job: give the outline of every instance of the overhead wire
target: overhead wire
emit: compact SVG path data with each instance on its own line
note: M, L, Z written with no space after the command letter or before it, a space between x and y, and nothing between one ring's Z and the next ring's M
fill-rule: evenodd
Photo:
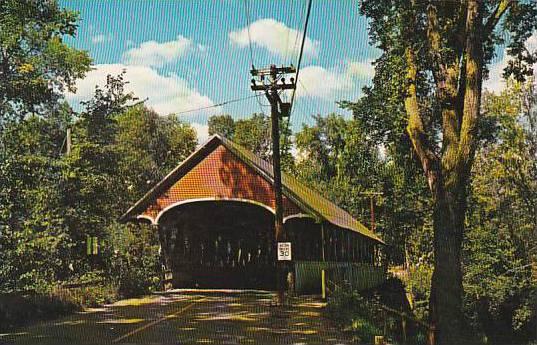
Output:
M254 68L253 60L253 52L250 28L251 24L250 15L250 11L248 3L248 0L244 0L245 9L246 13L247 29L249 45L251 68Z
M292 53L293 58L296 54L298 61L298 49L299 35L300 37L298 30L295 36L295 38ZM303 3L304 5L302 9L302 11L300 11L300 17L297 23L298 24L302 24L302 23L304 16L305 11L306 13L307 7L306 8L308 1L304 1Z
M207 109L219 107L224 105L241 101L253 98L258 96L256 95L252 95L244 97L233 99L225 101L209 106L202 107L193 109L191 109L175 113L175 115L177 115L194 112Z
M286 20L287 28L287 33L285 41L285 46L284 63L286 63L289 51L289 43L290 33L292 29L292 27L290 24L292 17L293 19L294 11L294 6L291 6L289 11L285 11L287 12Z
M302 41L297 66L295 78L295 82L296 84L299 80L299 74L305 45L307 29L308 28L310 13L311 15L312 0L309 0L308 3L307 13L306 16L304 28L302 36ZM291 100L291 109L295 96L296 92L295 88L292 93Z
M249 4L248 0L244 0L245 15L246 21L248 38L248 42L250 57L250 65L253 70L255 67L254 62L254 58L252 42L251 35L251 16ZM254 98L255 97L260 109L261 113L266 116L262 106L266 106L259 101L259 93L255 92Z
M299 81L299 74L305 46L306 37L312 5L312 0L308 0L306 16L305 20L304 27L302 34L302 40L300 49L295 77L295 85L297 85ZM293 110L293 105L296 95L296 87L292 93L290 103L290 110L289 117L286 123L286 132L288 132L290 121L291 123L291 117ZM284 145L287 145L287 137L286 135ZM298 39L298 34L296 35L297 39ZM295 43L296 45L296 40Z

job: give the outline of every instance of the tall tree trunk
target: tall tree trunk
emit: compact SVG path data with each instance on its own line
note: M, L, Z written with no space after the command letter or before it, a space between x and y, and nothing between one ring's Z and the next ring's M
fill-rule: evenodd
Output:
M462 284L461 253L464 226L465 202L465 194L459 187L453 191L446 191L443 186L439 186L438 191L435 196L433 216L434 234L434 270L431 285L430 307L431 319L436 327L438 344L464 344L462 330L463 330L462 295L463 288Z
M431 138L435 134L428 132L422 117L417 89L418 62L416 57L420 44L411 44L406 48L407 80L405 107L408 117L407 130L428 182L434 200L434 271L431 286L430 306L431 320L437 328L437 336L438 344L463 344L464 321L462 306L463 287L462 282L461 256L465 217L467 205L467 187L476 150L481 98L484 57L483 49L487 38L493 33L495 27L506 12L516 2L511 0L501 0L485 22L486 2L482 0L466 0L461 3L460 11L461 19L458 31L453 33L456 40L454 55L447 53L440 36L437 8L431 0L427 8L427 33L430 57L434 64L433 75L436 82L436 95L439 108L436 117L442 120L442 146L437 146ZM412 32L407 32L409 42L412 42ZM412 8L416 8L417 0L412 0ZM416 21L408 27L415 27ZM413 19L417 21L415 12Z

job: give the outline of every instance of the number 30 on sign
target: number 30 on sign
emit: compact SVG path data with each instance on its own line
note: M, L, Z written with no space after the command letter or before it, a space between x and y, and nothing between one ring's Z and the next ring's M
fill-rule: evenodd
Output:
M278 242L278 261L288 261L292 260L291 242Z

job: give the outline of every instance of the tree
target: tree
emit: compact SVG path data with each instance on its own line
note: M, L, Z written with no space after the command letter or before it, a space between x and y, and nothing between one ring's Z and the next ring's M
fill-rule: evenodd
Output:
M23 289L45 289L53 280L67 277L71 249L73 245L68 228L64 221L64 174L65 165L61 158L62 146L65 136L65 129L71 121L72 111L65 103L46 117L32 115L21 121L7 123L0 135L0 139L3 145L0 151L0 184L0 260L2 264L0 271L0 290Z
M45 114L56 105L65 90L73 91L75 79L83 77L89 69L90 59L87 52L72 48L63 43L64 36L74 36L77 28L78 14L71 10L60 9L56 1L20 0L8 0L0 2L0 124L9 119L20 119L28 113Z
M269 117L262 114L254 113L251 118L237 120L235 123L235 132L233 136L234 142L245 147L266 160L271 160L271 142L270 121Z
M195 149L197 142L195 130L189 125L180 121L174 115L163 117L141 104L130 108L118 116L118 132L116 140L121 158L119 165L119 172L123 177L123 187L130 192L126 206L133 203L145 194L153 185L159 181L189 155Z
M294 172L298 178L313 186L334 202L365 223L370 225L370 199L364 192L381 192L382 196L375 198L376 230L389 245L386 249L387 259L391 265L400 265L423 255L423 250L415 250L421 243L416 240L416 233L423 228L429 209L421 183L422 177L415 174L413 170L407 168L405 158L400 156L390 148L386 149L375 137L370 136L371 130L366 123L356 119L346 120L340 115L330 114L326 116L315 115L315 125L304 125L301 131L296 134L296 145L299 152Z
M341 156L345 148L348 137L350 133L347 129L349 124L344 118L335 114L329 114L326 118L319 115L314 115L315 125L313 126L303 125L302 131L296 134L296 142L297 148L303 155L307 155L308 159L308 166L317 170L316 175L319 180L329 180L335 177L342 176L340 169L341 163Z
M507 342L526 342L535 336L534 332L537 321L537 315L533 306L537 291L535 264L536 260L535 250L537 243L537 217L535 213L537 196L537 154L532 126L537 115L534 110L537 105L533 81L526 84L509 82L508 88L499 95L484 93L483 116L494 124L493 136L482 137L488 142L477 153L472 175L471 201L467 220L468 228L463 253L466 308L472 320L486 335L492 344L503 344Z
M120 172L122 157L116 141L118 134L118 117L128 109L130 103L136 99L131 93L125 93L125 87L124 72L117 76L107 76L107 81L104 87L97 86L91 99L82 103L85 108L77 117L72 126L72 146L70 154L63 158L64 164L62 187L63 191L64 222L71 232L71 237L75 245L73 249L72 261L74 274L79 275L94 269L104 269L106 265L106 258L102 255L94 257L86 255L87 237L97 237L100 242L104 241L108 235L108 228L120 215L125 206L129 201L128 192L123 183L124 179Z
M386 100L397 100L405 112L387 115L392 120L383 133L393 137L404 126L416 157L422 167L433 202L434 250L434 270L431 287L430 304L431 321L438 327L438 344L453 344L462 342L464 323L462 308L462 284L461 255L469 180L481 125L480 109L483 77L488 73L486 67L493 57L496 45L502 41L497 29L511 33L507 51L514 58L506 71L520 79L531 73L531 66L537 56L526 51L524 44L536 26L537 3L513 0L423 1L384 1L364 0L360 10L371 20L370 37L383 54L376 62L374 87L366 90L366 99L379 102L374 93L384 94L383 87L393 92ZM382 126L387 121L373 117ZM381 113L368 113L376 117Z
M243 146L262 158L268 161L272 160L271 129L271 122L269 117L263 114L254 113L250 118L235 120L229 115L218 115L212 116L209 120L209 134L219 133L238 144ZM290 171L294 163L293 157L290 152L292 143L290 140L291 132L285 121L280 121L280 130L281 134L280 139L282 170Z
M61 100L64 90L74 90L74 82L89 70L90 58L86 52L68 47L63 41L64 36L75 36L78 17L76 12L60 9L56 1L42 1L28 0L22 1L8 0L0 2L0 263L0 290L25 289L42 289L55 280L66 277L71 250L73 243L64 220L64 163L60 158L65 130L72 120L72 110Z
M227 138L232 138L234 134L235 130L235 122L233 118L228 114L223 115L214 115L209 118L208 123L208 131L209 135L217 134L217 133L222 135Z

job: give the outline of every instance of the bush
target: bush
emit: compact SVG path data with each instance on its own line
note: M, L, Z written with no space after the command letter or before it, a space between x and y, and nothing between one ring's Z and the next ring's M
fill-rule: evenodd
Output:
M46 292L24 292L4 294L0 294L0 329L23 325L33 321L54 319L82 309L86 307L95 307L114 302L118 299L118 291L117 287L106 282L89 283L82 280L71 283L65 286L58 286L50 289Z
M68 289L60 288L54 293L64 299L72 302L81 307L95 307L114 302L118 299L118 290L116 286L109 284L97 284L99 285L77 287Z
M146 225L120 224L114 224L110 232L112 234L110 242L115 245L108 250L111 250L108 276L117 284L119 293L121 297L133 297L145 294L154 291L159 287L161 266L160 261L158 237L154 229Z
M119 281L119 287L118 291L121 296L126 298L131 297L139 296L153 291L158 283L158 278L156 282L152 274L147 272L146 270L140 267L128 267L124 269L124 270Z
M406 282L407 290L411 293L413 301L413 309L418 318L423 320L427 320L429 315L428 314L429 299L432 275L433 271L432 266L426 264L422 264L411 267L408 278Z
M68 314L81 309L80 305L73 301L54 294L15 293L0 295L0 329L6 329L10 327L22 325L32 321L55 318Z
M358 292L347 288L337 288L329 299L327 309L328 316L334 320L345 330L351 332L360 342L371 343L375 335L383 335L394 341L403 341L402 313L406 313L406 328L407 344L426 344L427 328L415 320L415 316L412 312L406 296L403 283L399 279L390 278L382 285L373 289ZM386 307L391 310L387 312Z
M55 295L59 296L64 299L72 301L82 307L94 307L115 302L119 297L118 290L118 286L109 279L104 279L105 273L100 270L94 270L83 274L83 275L60 286L55 287L52 291Z
M379 306L377 302L374 298L367 300L356 291L350 291L342 289L337 289L329 300L327 307L327 312L330 318L334 320L346 331L352 332L359 342L372 343L375 335L382 335L381 326L382 322L379 318L381 314Z

